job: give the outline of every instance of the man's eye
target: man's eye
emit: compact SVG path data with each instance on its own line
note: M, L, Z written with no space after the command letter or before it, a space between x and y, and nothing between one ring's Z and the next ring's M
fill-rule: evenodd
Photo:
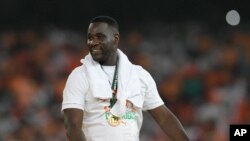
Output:
M103 35L98 35L96 36L100 39L104 39L106 37Z
M94 38L90 36L89 35L88 40L92 40Z

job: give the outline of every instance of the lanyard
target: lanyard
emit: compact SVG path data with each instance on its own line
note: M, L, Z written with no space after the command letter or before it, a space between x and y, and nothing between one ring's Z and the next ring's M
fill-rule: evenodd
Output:
M117 57L116 65L113 79L111 87L112 91L112 98L110 100L110 108L112 108L115 103L117 99L116 97L118 85L118 71L119 57Z
M115 70L112 83L111 87L112 91L112 98L110 100L110 106L109 106L111 109L117 100L116 96L118 85L118 71L119 57L117 57L116 66L115 65Z

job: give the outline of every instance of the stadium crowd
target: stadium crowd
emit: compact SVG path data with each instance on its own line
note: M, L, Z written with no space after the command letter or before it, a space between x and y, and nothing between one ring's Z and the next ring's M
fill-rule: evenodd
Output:
M191 140L196 141L228 141L229 124L250 124L250 30L246 27L242 28L224 27L212 30L207 25L191 23L183 25L177 24L154 23L150 25L146 25L137 30L133 29L121 31L121 50L125 51L132 62L141 65L151 73L157 84L160 95L166 104L177 116L183 124ZM0 141L67 141L61 111L62 93L67 77L74 67L80 65L80 59L88 52L85 44L86 40L85 34L81 32L73 30L47 26L38 30L30 28L15 30L3 30L0 34ZM144 122L141 132L141 141L164 141L169 140L152 120L150 116L145 112Z

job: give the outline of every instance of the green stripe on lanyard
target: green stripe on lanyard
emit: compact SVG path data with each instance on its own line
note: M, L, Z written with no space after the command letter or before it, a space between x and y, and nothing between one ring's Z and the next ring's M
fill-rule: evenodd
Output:
M115 103L117 99L116 98L117 89L118 85L118 68L119 64L118 66L119 62L119 58L117 55L117 59L115 69L114 75L111 87L112 91L112 98L110 100L110 108L112 108Z

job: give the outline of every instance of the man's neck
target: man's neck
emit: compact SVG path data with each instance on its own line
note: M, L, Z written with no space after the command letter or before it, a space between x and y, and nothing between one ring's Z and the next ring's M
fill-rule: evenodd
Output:
M117 62L118 53L117 52L111 55L113 57L108 58L107 61L103 62L100 62L101 65L106 66L115 66Z

